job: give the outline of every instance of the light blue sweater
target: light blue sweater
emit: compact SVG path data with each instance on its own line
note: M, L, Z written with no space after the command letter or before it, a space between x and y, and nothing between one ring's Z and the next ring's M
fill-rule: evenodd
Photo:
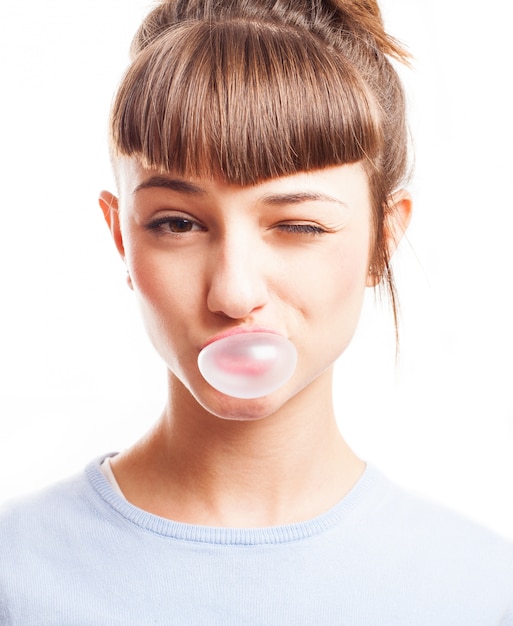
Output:
M83 475L6 509L0 517L0 622L1 626L95 626L132 625L313 626L343 625L352 626L513 626L513 547L493 534L453 514L408 495L370 466L350 493L328 513L304 523L278 527L248 530L200 527L172 522L139 510L117 495L103 476L98 461L87 467Z

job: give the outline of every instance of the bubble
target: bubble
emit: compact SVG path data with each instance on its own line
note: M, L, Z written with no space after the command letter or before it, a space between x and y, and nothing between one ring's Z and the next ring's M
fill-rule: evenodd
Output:
M211 343L202 350L198 357L198 366L202 375L209 384L220 392L236 398L251 399L262 397L271 393L287 382L294 372L297 361L297 353L294 344L281 335L264 332L248 332L228 336Z

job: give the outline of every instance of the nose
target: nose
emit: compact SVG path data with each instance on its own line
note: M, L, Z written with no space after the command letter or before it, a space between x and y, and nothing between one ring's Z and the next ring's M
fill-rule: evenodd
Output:
M259 248L257 243L241 239L235 241L226 239L218 243L210 261L210 279L208 288L207 305L211 312L224 315L233 319L243 319L249 317L251 313L265 305L268 299L268 292L265 274L265 252Z

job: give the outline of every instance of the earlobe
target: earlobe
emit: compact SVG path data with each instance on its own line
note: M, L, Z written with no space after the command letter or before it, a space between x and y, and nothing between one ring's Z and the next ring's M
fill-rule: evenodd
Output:
M373 266L369 265L366 283L366 287L371 288L376 287L379 283L381 278L378 273L376 273Z
M125 257L124 249L119 219L119 206L117 197L107 191L102 191L99 196L99 204L108 227L110 231L117 249L120 255L124 259Z

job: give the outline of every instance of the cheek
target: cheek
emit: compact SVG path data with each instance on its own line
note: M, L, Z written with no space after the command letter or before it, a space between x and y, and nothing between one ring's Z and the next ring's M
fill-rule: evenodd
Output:
M312 310L314 302L318 305L310 312L317 316L321 315L328 318L334 314L339 315L344 311L350 313L355 309L359 311L365 290L368 271L368 256L366 240L362 240L362 245L348 245L341 247L335 247L326 251L317 263L313 263L298 272L296 284L303 292L306 297L305 305ZM307 290L304 285L308 285Z
M169 272L165 272L159 263L158 256L134 251L127 260L128 269L130 274L135 294L141 305L145 308L154 308L158 309L166 291L166 283L169 279Z
M185 273L185 268L171 259L167 255L155 250L143 250L134 248L127 257L127 264L136 298L138 302L147 331L155 346L159 349L170 341L170 336L179 337L185 335L190 319L191 311L198 308L198 279L192 280L190 276L192 269Z
M305 268L296 282L297 288L302 290L301 313L302 317L301 332L295 339L300 346L303 353L308 356L304 365L320 373L328 367L345 351L351 340L357 327L364 298L368 268L367 239L362 238L360 244L333 247L319 263L312 263L309 268Z
M191 286L190 274L192 270L188 272L180 258L155 246L149 245L139 237L132 237L126 249L126 261L135 291L140 299L144 300L150 305L160 306L167 301L170 306L179 304Z
M191 348L193 344L191 319L193 318L193 312L198 310L198 295L190 292L196 283L174 270L163 271L161 263L153 263L151 258L146 257L143 263L133 263L133 288L145 330L149 339L155 350L170 371L184 381L187 377L186 372L195 369L197 356Z
M335 296L340 304L349 303L357 307L359 312L362 304L367 282L369 263L368 254L352 255L348 254L343 256L340 260L339 271L336 273L335 282L338 286L338 294Z

